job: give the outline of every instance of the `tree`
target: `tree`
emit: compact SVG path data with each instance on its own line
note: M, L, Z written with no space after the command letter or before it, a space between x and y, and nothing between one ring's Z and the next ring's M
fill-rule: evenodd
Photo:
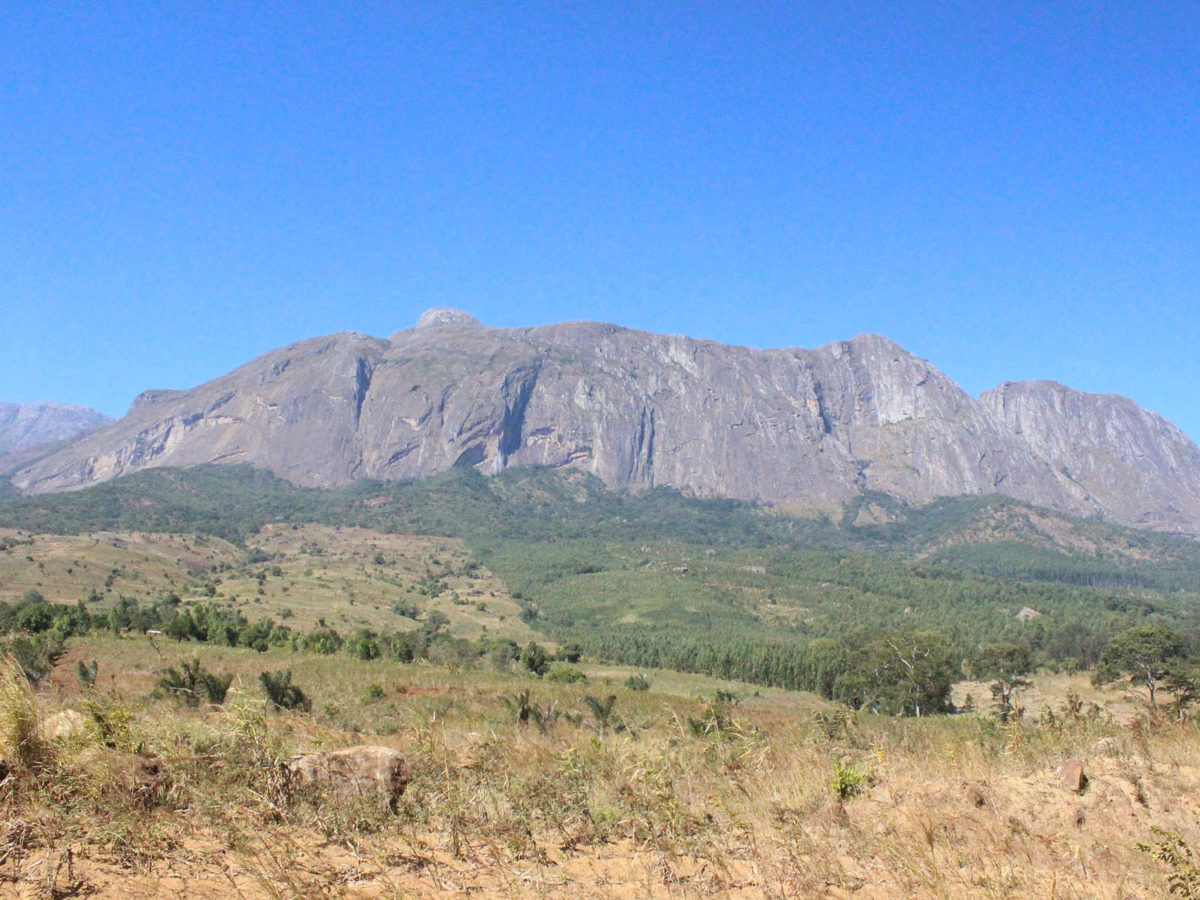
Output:
M833 690L834 698L855 708L867 708L884 714L917 716L948 711L950 704L950 692L953 681L952 650L948 639L939 632L906 630L897 631L861 631L846 642L854 648L849 654L845 671L837 677Z
M1178 661L1173 663L1162 683L1162 688L1173 695L1171 706L1172 713L1180 721L1184 720L1188 707L1200 700L1200 662L1194 660Z
M578 663L583 654L582 647L577 643L573 642L565 645L558 651L557 656L558 660L570 663Z
M539 676L543 676L549 667L549 658L544 649L535 642L530 642L522 653L521 662L529 671Z
M842 642L829 638L817 638L809 642L803 653L802 686L828 699L833 699L834 686L838 676L846 667L847 648Z
M1171 663L1177 661L1182 653L1182 642L1178 634L1160 625L1140 625L1126 629L1115 636L1103 652L1092 680L1098 685L1109 684L1127 676L1132 689L1145 687L1148 692L1148 704L1152 710L1156 709L1156 690L1169 672Z
M990 689L994 702L994 708L1002 722L1007 722L1014 712L1013 699L1017 691L1030 687L1033 683L1026 677L1031 667L1031 657L1027 647L1011 643L992 643L982 645L972 665L977 677L991 681Z
M16 613L16 625L22 630L30 634L37 634L49 630L54 623L54 612L51 607L39 599L21 606Z

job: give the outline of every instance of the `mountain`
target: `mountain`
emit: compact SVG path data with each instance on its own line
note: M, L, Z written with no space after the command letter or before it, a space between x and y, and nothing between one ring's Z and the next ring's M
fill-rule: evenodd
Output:
M50 402L26 404L0 402L0 454L23 452L47 444L74 439L111 423L112 419L90 408Z
M1158 530L1173 530L1181 521L1200 522L1200 450L1184 433L1158 414L1141 409L1132 401L1121 396L1084 393L1047 380L1003 384L981 395L980 403L1042 458L1052 461L1066 478L1083 489L1102 510L1120 510L1119 519L1126 524Z
M1200 533L1200 452L1180 431L1125 399L1094 396L1049 383L1005 384L976 400L930 364L880 336L866 335L814 349L756 350L593 323L572 323L513 330L486 328L464 312L431 309L415 326L384 339L352 333L307 340L268 353L222 377L189 391L152 391L141 395L123 419L13 473L12 486L26 494L71 490L151 467L187 467L214 462L248 463L304 486L333 487L365 477L394 481L428 476L458 466L493 474L511 466L571 467L592 473L612 488L638 490L664 484L696 494L754 500L790 509L838 510L847 499L874 490L917 504L937 497L999 493L1052 509L1168 531Z

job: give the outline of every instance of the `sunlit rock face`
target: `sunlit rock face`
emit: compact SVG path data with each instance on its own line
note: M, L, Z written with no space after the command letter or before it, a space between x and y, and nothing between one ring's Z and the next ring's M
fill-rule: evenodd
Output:
M1054 463L1060 473L1082 489L1095 505L1123 523L1146 528L1195 532L1200 518L1200 450L1184 433L1158 414L1142 409L1129 399L1120 396L1085 393L1047 380L1003 384L981 396L981 404L1038 455Z
M387 340L350 332L301 342L268 353L221 378L187 391L146 392L123 419L14 474L13 485L26 492L71 490L152 466L184 467L217 462L250 463L304 486L341 486L363 477L391 480L425 477L460 465L493 474L511 466L571 467L593 473L613 488L638 490L664 484L699 495L749 499L792 508L831 509L864 490L884 491L914 503L949 495L1000 493L1056 509L1164 530L1200 532L1200 452L1177 428L1125 399L1090 395L1046 383L1006 384L974 400L939 370L883 337L868 335L814 349L757 350L588 322L509 330L488 328L463 311L435 308Z

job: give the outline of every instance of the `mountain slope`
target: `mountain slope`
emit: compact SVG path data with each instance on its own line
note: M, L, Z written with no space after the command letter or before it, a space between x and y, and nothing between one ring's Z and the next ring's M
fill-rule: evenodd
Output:
M57 403L0 403L0 454L28 451L39 446L78 437L112 422L110 418L90 408Z
M1101 509L1121 510L1119 518L1128 525L1170 531L1181 522L1200 522L1200 450L1185 434L1158 414L1144 410L1123 396L1083 393L1048 380L1003 384L981 396L981 403L1042 458L1052 461L1066 477L1086 491L1090 499Z
M1138 439L1097 444L1104 467L1064 456L1074 434L1096 428L1077 417L1101 410L1086 395L1063 389L1071 403L1040 405L1038 415L1009 416L994 392L976 401L940 371L882 337L866 335L813 350L754 350L588 322L509 330L485 328L464 312L436 310L387 340L352 333L308 340L269 353L193 391L145 393L123 420L15 473L12 485L29 493L75 489L150 467L243 461L305 486L341 486L363 476L388 480L421 478L462 465L492 474L511 466L573 467L594 474L611 487L637 490L664 484L702 496L724 496L799 508L834 509L864 491L883 491L913 504L942 496L999 493L1072 514L1097 515L1165 530L1200 532L1200 505L1160 502L1181 493L1200 495L1200 452L1176 430L1158 430L1171 447L1157 448L1154 428L1128 426ZM1128 401L1130 423L1155 421ZM1177 464L1145 467L1147 451Z

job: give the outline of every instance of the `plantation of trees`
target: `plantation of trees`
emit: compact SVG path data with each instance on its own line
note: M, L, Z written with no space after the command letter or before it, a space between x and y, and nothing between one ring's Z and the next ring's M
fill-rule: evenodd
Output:
M302 489L244 467L210 467L192 470L149 472L77 493L0 501L0 523L29 532L71 534L111 531L181 532L222 538L246 549L245 573L268 561L253 549L255 535L270 522L305 522L460 538L505 585L526 624L554 644L598 660L649 668L665 668L810 691L855 706L914 716L946 711L951 683L969 673L993 681L996 706L1007 711L1024 675L1032 669L1095 669L1103 680L1133 677L1155 703L1162 689L1178 700L1191 689L1185 663L1200 645L1195 623L1200 552L1195 542L1089 522L1058 521L1097 549L1086 554L1049 540L1027 506L999 498L948 499L914 510L880 495L858 499L839 518L799 518L738 502L697 500L663 488L636 495L612 494L588 476L545 471L510 472L489 480L468 470L413 484L364 483L337 492ZM412 608L413 627L340 631L330 626L295 631L285 623L196 597L121 596L106 602L48 603L39 595L0 605L0 632L33 678L65 637L95 629L161 633L161 639L353 655L358 658L429 659L463 665L520 666L523 657L543 660L529 670L544 673L554 658L494 637L461 638L430 608ZM1132 662L1131 634L1171 635L1156 668ZM853 527L858 508L869 502L889 510L890 524ZM1031 621L1017 618L1022 609L1037 610Z

